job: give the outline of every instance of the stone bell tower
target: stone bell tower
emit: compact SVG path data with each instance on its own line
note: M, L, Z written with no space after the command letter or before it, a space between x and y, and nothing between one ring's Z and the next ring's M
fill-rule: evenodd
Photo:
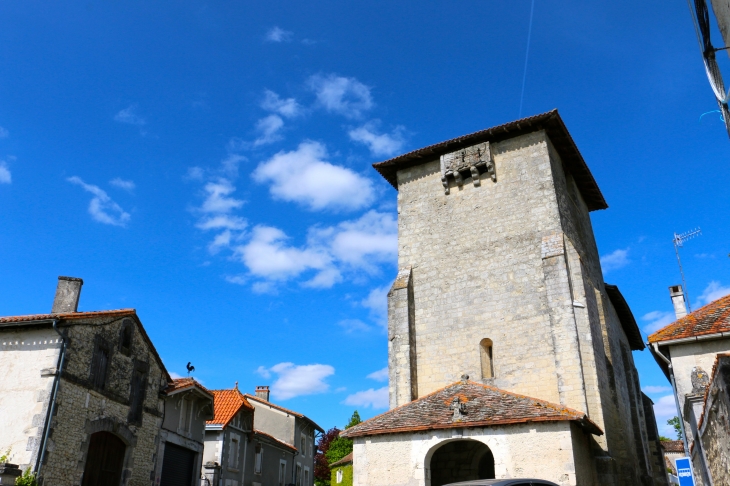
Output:
M614 295L605 288L589 212L608 208L596 182L556 110L426 147L374 165L381 175L398 190L399 272L388 295L389 392L391 409L428 394L459 380L461 375L507 391L538 398L586 412L600 427L616 429L598 439L599 455L606 455L607 469L616 470L614 461L627 461L637 476L636 456L643 464L638 470L650 470L641 394L630 351L645 347L629 309L615 287Z

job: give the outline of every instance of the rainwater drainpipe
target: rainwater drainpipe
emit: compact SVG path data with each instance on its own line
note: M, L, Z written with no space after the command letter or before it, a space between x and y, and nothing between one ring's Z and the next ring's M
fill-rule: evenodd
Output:
M686 436L683 417L680 408L673 369L671 361L660 351L657 343L652 343L651 345L656 355L660 357L667 365L669 370L671 384L675 401L676 408L681 427L681 435L686 457L690 458L690 453Z
M54 330L61 338L62 344L61 348L50 399L42 437L42 442L39 451L40 452L36 463L35 472L36 478L39 477L45 454L48 438L50 431L50 425L53 415L53 411L55 407L62 368L64 364L67 344L66 337L57 329L58 319L54 319L52 325Z

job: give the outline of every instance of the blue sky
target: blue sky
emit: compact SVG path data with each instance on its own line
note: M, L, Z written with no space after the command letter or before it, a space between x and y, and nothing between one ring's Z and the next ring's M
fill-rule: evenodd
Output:
M196 376L211 388L272 384L276 401L307 414L326 428L344 425L355 407L367 418L385 409L385 293L396 273L396 193L369 165L392 155L557 107L610 205L592 215L607 282L619 285L643 328L652 328L672 320L667 286L680 282L671 234L701 226L703 235L687 243L682 253L693 306L730 292L728 229L728 140L718 113L700 116L715 109L685 2L536 1L523 100L520 108L530 12L530 1L396 2L203 2L198 0L52 3L31 0L0 3L0 267L0 315L49 312L58 274L84 278L80 310L135 307L170 371L183 375L188 360L197 367ZM642 383L656 403L661 422L673 414L667 383L647 352L635 353Z

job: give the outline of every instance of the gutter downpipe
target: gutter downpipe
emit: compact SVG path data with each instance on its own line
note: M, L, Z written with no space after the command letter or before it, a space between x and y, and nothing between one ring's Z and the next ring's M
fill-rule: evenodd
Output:
M55 332L61 337L62 343L51 395L44 427L43 438L39 451L38 459L36 463L35 472L36 478L39 478L41 469L45 455L46 447L51 427L50 426L56 402L61 373L64 366L67 343L65 336L59 331L57 326L59 319L53 319L52 325Z
M679 402L673 368L671 361L660 351L657 343L650 343L654 351L655 355L659 356L667 365L669 370L671 384L675 401L676 410L682 426L681 430L682 434L681 434L686 457L690 458L690 453L684 427L684 421Z

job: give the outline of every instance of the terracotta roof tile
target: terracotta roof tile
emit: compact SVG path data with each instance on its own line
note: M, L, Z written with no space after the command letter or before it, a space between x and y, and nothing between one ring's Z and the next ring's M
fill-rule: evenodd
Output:
M608 208L607 204L594 178L556 109L548 112L528 117L438 143L403 154L385 161L373 164L374 168L397 190L397 171L406 168L421 164L440 155L486 141L493 143L544 129L563 161L569 168L590 211Z
M216 390L211 390L214 397L214 418L205 423L212 424L227 426L232 419L242 408L253 411L253 407L246 399L236 387L232 389Z
M708 304L652 334L648 337L649 343L660 343L660 342L720 333L726 332L730 333L730 295L728 295Z
M40 314L13 316L0 317L0 324L7 323L29 322L33 321L59 319L67 320L98 317L113 316L120 316L135 315L136 313L135 309L119 309L115 310L93 311L86 312L82 312L47 314Z
M178 391L192 387L197 387L212 397L215 395L211 391L206 388L201 384L191 377L175 378L170 382L165 390L165 394L170 394Z
M257 435L263 436L283 447L287 448L295 452L298 452L298 449L292 445L280 440L273 436L257 429L254 429L254 433Z
M510 392L479 383L469 381L455 383L347 429L340 434L344 437L352 437L466 427L477 427L547 421L562 421L566 420L579 422L587 431L597 435L603 435L601 429L582 412L545 401ZM452 400L456 397L465 404L466 414L459 422L452 422L453 412L451 408Z
M341 459L329 465L330 468L350 463L354 462L353 461L353 454L352 452L345 456Z
M684 446L682 440L678 440L674 441L661 441L661 445L665 452L674 453L684 453Z

